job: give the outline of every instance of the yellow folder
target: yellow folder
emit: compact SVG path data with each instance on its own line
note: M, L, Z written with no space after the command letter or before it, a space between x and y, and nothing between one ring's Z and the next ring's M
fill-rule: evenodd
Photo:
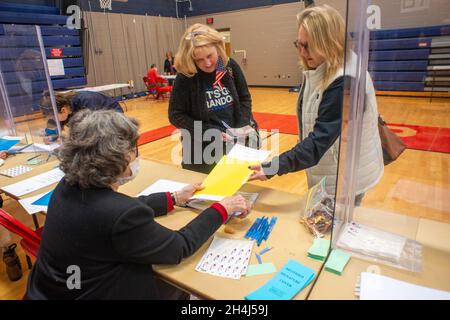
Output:
M248 179L251 175L253 171L248 168L252 163L248 161L240 160L235 158L231 158L226 155L225 154L203 182L204 189L195 193L194 198L200 198L214 200L218 201L225 197L234 195Z

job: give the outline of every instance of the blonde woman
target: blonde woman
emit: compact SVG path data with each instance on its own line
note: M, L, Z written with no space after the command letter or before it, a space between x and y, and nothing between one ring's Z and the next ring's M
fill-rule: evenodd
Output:
M228 128L239 128L247 126L256 127L251 110L251 98L244 75L238 64L226 55L224 40L216 30L201 24L195 24L188 28L182 37L175 59L175 68L178 73L174 85L169 104L169 119L171 123L182 130L183 157L182 164L183 168L200 172L209 173L215 165L226 152L226 145L230 147L233 137L226 133ZM219 134L214 134L215 130Z
M300 62L304 69L303 85L298 99L297 108L299 119L300 142L290 150L273 159L271 163L266 163L261 166L252 167L255 171L250 180L266 180L276 174L280 175L306 169L309 188L313 186L326 176L327 190L330 194L335 194L339 145L338 138L341 132L341 127L344 77L343 73L345 42L345 27L344 20L336 10L326 5L306 9L298 15L298 38L294 43L299 52ZM378 114L373 84L367 73L367 80L365 106L356 192L356 204L360 202L364 193L381 179L384 169L381 145L377 127L377 118ZM351 70L351 61L347 61L348 70Z

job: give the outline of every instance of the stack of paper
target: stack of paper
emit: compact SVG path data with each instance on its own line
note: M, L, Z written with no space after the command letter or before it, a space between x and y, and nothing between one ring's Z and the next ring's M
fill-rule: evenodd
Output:
M308 251L308 257L309 257L315 260L322 261L324 260L327 255L329 251L330 245L330 240L328 240L321 238L315 238L313 244Z
M30 215L33 214L40 212L47 212L49 206L45 205L36 205L32 203L34 203L38 200L45 196L48 193L43 193L27 198L18 200L18 201L22 206Z
M341 275L343 271L351 256L350 254L337 249L336 249L331 252L331 253L325 265L325 270L334 273L338 275Z
M355 222L352 222L347 224L339 236L337 247L353 252L359 252L369 256L387 259L396 263L400 258L407 239L401 236L363 225Z
M164 192L173 192L178 191L188 185L188 184L170 180L163 179L159 179L154 183L137 195L140 196L144 196L155 193ZM187 204L188 207L199 210L204 210L211 206L214 201L202 199L191 199ZM238 192L234 195L240 195L244 197L248 202L251 208L254 204L259 195L258 193Z
M360 299L363 300L450 300L450 292L443 291L416 285L394 279L384 276L372 273L363 272L361 275L361 286Z
M15 145L20 142L23 138L23 137L6 136L2 136L4 137L0 138L0 151L8 150Z
M242 275L246 274L249 260L252 251L253 241L228 239L215 236L210 246L196 267L196 271L202 272L217 276L235 279L239 279Z
M270 155L270 151L266 151L249 148L238 144L236 144L228 154L224 156L214 168L203 182L205 189L199 191L194 195L193 199L203 199L219 201L226 197L234 195L248 179L251 175L253 171L249 169L249 165L260 163L266 159Z
M24 153L44 152L51 152L60 147L60 143L53 143L48 145L44 144L35 143L29 145L24 148L21 146L15 147L10 149L13 151Z
M53 190L45 194L41 197L35 200L32 204L33 205L41 206L45 206L48 207L53 191Z
M154 193L165 192L173 192L181 190L183 188L189 184L163 179L159 179L154 183L145 189L145 190L138 194L138 196L146 196Z
M60 181L65 174L58 168L54 169L49 171L33 177L1 188L4 191L16 197L20 197L24 195L35 191Z
M287 300L292 299L295 295L309 284L314 279L315 275L313 270L293 260L289 260L287 263L274 277L261 287L255 291L245 296L245 299L250 300Z

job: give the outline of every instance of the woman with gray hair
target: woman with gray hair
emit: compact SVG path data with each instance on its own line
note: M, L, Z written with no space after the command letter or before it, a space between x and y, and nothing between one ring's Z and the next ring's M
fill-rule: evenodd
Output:
M174 193L158 193L137 198L130 197L117 191L119 186L133 179L137 174L139 168L137 142L139 135L136 121L114 111L84 111L77 113L69 123L70 135L59 151L60 165L65 174L53 193L49 205L38 258L30 274L27 289L27 299L173 299L186 298L186 294L156 279L152 270L152 264L178 264L184 258L194 254L234 211L242 211L245 217L249 208L243 197L230 197L212 205L180 230L173 231L158 224L155 218L171 211L174 205L184 203L200 188L199 184L190 185Z

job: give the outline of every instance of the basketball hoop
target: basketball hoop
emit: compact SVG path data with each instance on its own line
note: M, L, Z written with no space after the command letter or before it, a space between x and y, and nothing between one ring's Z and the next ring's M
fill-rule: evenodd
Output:
M104 13L106 9L111 10L112 10L112 0L99 0L100 6L100 8L104 10Z

